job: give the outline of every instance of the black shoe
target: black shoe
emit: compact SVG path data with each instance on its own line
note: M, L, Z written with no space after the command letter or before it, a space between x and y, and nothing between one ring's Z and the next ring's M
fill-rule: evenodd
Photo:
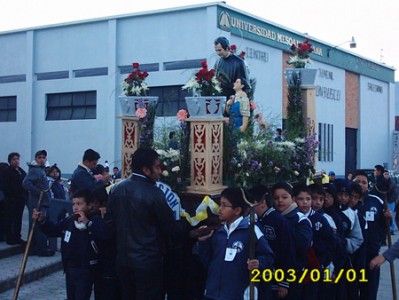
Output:
M38 254L39 257L48 257L53 256L55 255L55 251L53 250L48 249L44 251L43 251Z

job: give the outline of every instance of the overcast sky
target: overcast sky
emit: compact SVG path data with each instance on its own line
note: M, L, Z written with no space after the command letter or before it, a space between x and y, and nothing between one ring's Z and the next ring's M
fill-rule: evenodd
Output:
M350 40L353 35L357 43L357 48L350 50L366 58L397 68L399 67L399 0L382 0L378 1L364 0L336 0L332 1L316 0L226 0L228 5L262 18L295 30L299 32L307 33L311 36L334 45L337 45ZM204 3L208 3L211 1L172 0L66 0L0 0L0 32L24 28L109 16ZM349 43L345 43L341 48L349 49ZM395 79L399 81L398 71Z

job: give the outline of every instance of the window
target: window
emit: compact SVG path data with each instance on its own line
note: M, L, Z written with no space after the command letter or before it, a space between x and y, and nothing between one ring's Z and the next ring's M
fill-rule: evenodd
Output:
M186 90L182 90L182 84L177 86L152 87L150 87L150 96L159 96L158 108L157 106L156 116L160 117L165 116L176 116L179 109L187 109L185 101L185 96L192 96L191 93Z
M332 162L333 160L333 125L331 124L319 123L319 131L318 133L319 139L318 160L324 162Z
M11 96L9 97L0 97L0 122L16 122L16 107L17 97L15 96Z
M89 119L96 119L96 91L88 91L84 92L73 92L69 93L47 94L47 109L46 120L66 120Z

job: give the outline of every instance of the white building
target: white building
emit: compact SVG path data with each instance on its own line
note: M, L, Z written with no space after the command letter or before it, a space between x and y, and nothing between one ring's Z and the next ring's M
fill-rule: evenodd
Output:
M293 42L302 41L307 36L236 9L221 3L215 3L152 12L111 17L0 33L0 128L2 144L0 151L0 160L5 161L8 153L14 151L20 152L22 161L30 161L37 150L47 149L50 163L57 163L64 173L71 173L81 159L85 149L92 148L101 153L101 162L108 160L111 166L120 166L121 152L121 122L117 117L121 113L117 99L121 92L121 82L131 70L131 63L139 62L142 69L151 73L147 80L150 87L150 94L160 96L158 116L175 116L178 109L185 107L184 98L186 94L181 88L205 58L211 67L216 59L213 42L216 37L225 36L240 50L246 51L246 61L250 66L251 76L257 79L255 101L264 115L276 117L278 125L284 122L287 93L284 72L289 54L289 47ZM371 168L376 164L387 163L392 166L392 135L394 128L394 69L358 56L322 41L309 37L316 50L311 56L313 63L310 67L318 69L316 94L317 134L322 142L317 169L333 170L342 175L351 168Z

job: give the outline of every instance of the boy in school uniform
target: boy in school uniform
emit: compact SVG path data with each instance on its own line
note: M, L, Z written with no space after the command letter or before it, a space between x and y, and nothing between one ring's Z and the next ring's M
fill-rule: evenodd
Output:
M331 263L334 248L336 242L333 230L325 217L311 208L312 200L310 189L303 185L294 188L294 199L298 206L300 212L301 212L312 222L312 230L313 242L308 252L308 263L307 267L310 271L314 269L319 269L320 273ZM312 299L318 299L319 282L311 282L311 281L304 284L303 295L303 299L311 300Z
M365 235L365 246L366 250L365 265L369 265L371 260L378 255L382 244L385 239L386 229L386 218L391 218L392 216L390 209L385 209L383 200L379 197L368 192L368 178L366 173L362 171L356 171L353 181L359 184L363 193L360 198L359 201L358 209L362 209L364 214L367 227L367 230L364 231ZM360 299L371 299L369 300L377 299L380 275L380 269L371 269L366 268L366 277L368 281L360 285Z
M248 208L240 189L236 188L227 188L221 193L221 197L219 211L219 219L224 222L223 226L207 235L199 238L199 253L202 260L208 268L208 273L206 282L205 299L218 299L241 300L248 289L250 271L258 268L262 274L262 269L273 269L273 253L268 243L258 227L255 224L255 251L256 259L249 259L250 241L250 228L248 218L243 217Z
M33 210L32 218L37 220L41 228L46 235L53 237L62 237L61 250L63 264L66 276L66 282L67 296L68 300L89 300L91 295L93 285L96 273L96 266L98 263L98 248L96 242L101 240L104 241L108 239L110 234L100 215L96 214L89 216L93 203L93 196L89 190L83 189L75 192L72 196L73 215L61 220L56 224L47 219L40 211Z
M289 184L285 182L275 183L271 190L274 207L278 213L280 213L288 222L290 231L290 235L293 240L295 252L294 261L295 261L291 268L295 270L296 276L300 278L307 265L308 259L308 250L312 243L312 226L310 221L304 214L299 211L298 207L293 198L293 187ZM290 283L290 290L288 295L285 299L294 300L302 299L303 284L294 281Z
M275 270L282 270L286 276L289 270L294 263L293 257L295 256L293 240L290 235L290 230L288 221L273 208L273 202L268 190L265 186L257 186L250 189L249 192L251 196L251 202L255 204L255 211L258 217L258 223L274 254L275 254L274 265ZM289 292L289 283L285 281L279 282L272 282L273 299L283 298L286 297ZM260 284L260 295L263 287Z

